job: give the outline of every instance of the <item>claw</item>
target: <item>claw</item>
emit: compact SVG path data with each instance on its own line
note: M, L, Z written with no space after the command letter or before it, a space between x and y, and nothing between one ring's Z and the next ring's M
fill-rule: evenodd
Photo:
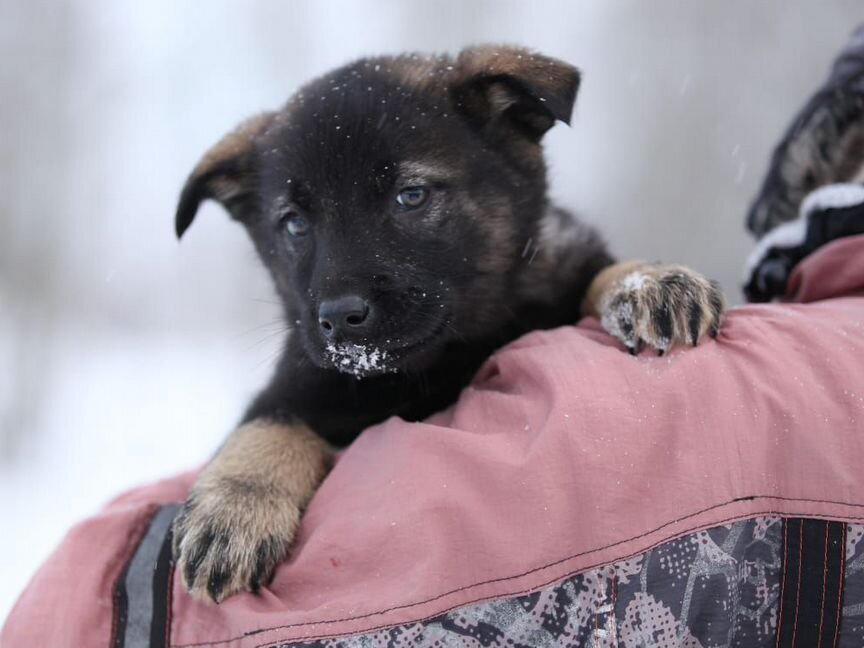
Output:
M698 344L699 334L701 326L702 317L701 316L702 311L700 303L693 301L690 306L689 324L691 343L694 347Z
M249 580L249 588L253 593L257 593L262 585L267 581L267 577L273 560L273 554L276 553L273 540L262 542L258 547L255 567Z
M211 531L207 531L200 541L194 545L193 552L187 559L183 573L184 579L188 587L193 587L198 570L207 554L214 539L214 535Z
M222 598L222 594L224 586L228 579L228 574L221 570L214 568L210 575L207 585L207 591L212 600L217 604L221 602Z
M661 339L673 340L673 329L672 314L668 304L663 304L654 316L655 320L655 325Z
M716 337L718 328L720 324L723 315L724 305L723 295L720 286L716 281L711 281L711 286L713 290L710 296L709 301L712 318L712 337Z

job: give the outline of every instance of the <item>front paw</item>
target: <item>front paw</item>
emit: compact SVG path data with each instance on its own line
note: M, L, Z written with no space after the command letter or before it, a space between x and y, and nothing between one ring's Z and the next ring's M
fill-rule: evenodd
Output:
M253 480L224 477L196 485L173 523L173 548L176 566L188 591L192 594L218 603L227 597L242 591L256 591L268 581L276 566L286 557L300 520L301 508L290 494L267 483L257 483Z
M673 346L683 344L696 345L705 334L716 336L723 317L724 303L722 292L718 284L687 268L670 265L646 265L634 269L613 283L605 293L600 309L602 325L608 332L626 345L630 352L637 354L645 343L656 349L661 356Z

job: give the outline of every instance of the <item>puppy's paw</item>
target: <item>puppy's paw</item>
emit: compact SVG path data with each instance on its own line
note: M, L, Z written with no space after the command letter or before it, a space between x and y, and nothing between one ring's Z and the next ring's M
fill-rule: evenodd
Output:
M608 332L625 344L632 354L638 353L644 344L653 347L662 355L673 346L684 344L696 345L705 334L715 337L723 318L724 302L722 292L718 284L687 268L671 265L643 265L633 269L611 283L604 292L599 308L601 323Z
M174 523L173 548L176 565L188 590L195 595L218 602L238 591L255 591L267 582L275 568L286 556L297 530L302 512L332 465L333 449L310 429L301 423L282 423L265 419L256 419L235 429L217 455L201 473Z
M276 566L286 557L300 520L301 508L291 495L268 484L225 478L212 481L193 490L173 523L173 548L177 571L181 574L188 591L194 595L218 603L227 597L242 591L254 591L267 582Z

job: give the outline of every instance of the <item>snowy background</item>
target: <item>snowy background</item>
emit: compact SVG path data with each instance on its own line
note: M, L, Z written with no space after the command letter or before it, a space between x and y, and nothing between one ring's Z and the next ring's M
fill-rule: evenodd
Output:
M732 301L738 301L739 268L750 244L741 222L774 140L805 96L822 79L832 55L864 14L860 1L729 0L725 2L573 0L512 2L405 0L256 2L151 0L147 2L2 0L0 4L0 511L0 619L66 529L120 491L200 463L214 450L272 366L280 334L273 295L241 230L213 205L206 206L181 246L173 237L173 206L182 181L202 152L244 116L279 105L301 82L359 55L407 50L451 50L477 42L518 42L578 64L585 74L572 128L556 127L547 139L555 197L601 227L620 256L684 262L722 281Z

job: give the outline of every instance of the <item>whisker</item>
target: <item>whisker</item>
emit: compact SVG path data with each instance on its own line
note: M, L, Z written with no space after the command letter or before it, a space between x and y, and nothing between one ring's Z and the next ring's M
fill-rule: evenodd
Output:
M284 305L279 301L275 301L271 299L263 298L249 298L256 303L261 303L273 305L282 307L280 306Z
M246 344L242 348L247 352L262 346L276 338L286 338L291 333L292 329L286 328L278 328L270 331Z
M445 321L444 324L445 327L456 335L462 342L467 342L467 340L461 332L460 332L453 326L448 322Z
M256 364L256 369L266 366L272 368L276 366L281 355L281 350L279 353L275 353L265 358Z
M234 334L234 338L241 338L251 334L275 327L281 330L291 330L294 326L288 325L281 317L276 319L272 320Z
M280 331L275 331L268 334L243 349L248 352L260 347L277 337L288 333L288 330L284 330Z

